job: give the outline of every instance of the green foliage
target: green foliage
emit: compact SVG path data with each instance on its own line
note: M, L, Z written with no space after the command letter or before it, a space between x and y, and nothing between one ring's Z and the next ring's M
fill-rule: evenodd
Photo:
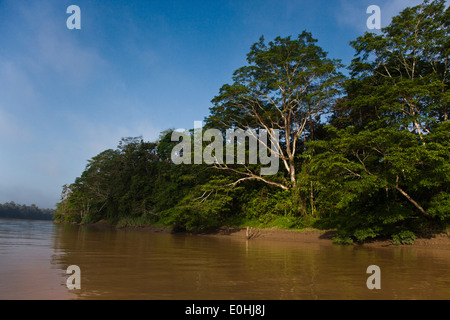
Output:
M413 133L386 128L355 133L351 129L338 131L334 128L330 128L330 140L313 142L309 145L316 150L316 154L311 161L311 177L317 182L318 188L316 199L324 219L329 222L329 226L345 230L358 241L388 234L398 226L409 228L419 227L419 220L425 224L435 224L435 218L448 221L449 215L447 199L450 182L448 175L448 140L440 140L440 134L431 133L425 137L426 145L421 144L421 139ZM448 127L448 122L438 126Z
M449 31L450 11L443 0L427 1L412 8L407 8L394 18L389 26L383 29L381 34L366 33L351 43L356 51L356 55L350 66L351 77L346 84L346 95L334 112L332 124L342 127L350 125L360 129L372 129L378 127L407 128L421 136L432 130L434 123L448 120L449 108L449 96L447 92L449 84Z
M72 184L63 187L62 196L54 215L56 221L89 223L104 220L123 227L150 224L170 225L180 230L200 230L229 224L239 226L294 228L318 227L338 230L334 243L351 244L389 236L397 244L412 243L417 235L429 232L440 232L450 225L450 181L449 62L449 11L443 0L434 0L404 10L378 35L367 33L350 43L357 52L349 68L351 77L345 81L345 92L339 92L343 77L338 71L341 62L330 59L308 32L301 33L297 39L279 37L267 44L263 38L252 46L247 58L248 66L240 68L233 74L233 84L225 84L212 102L211 114L206 119L207 127L225 130L231 128L280 128L280 173L266 179L258 175L259 165L232 165L219 171L214 165L174 165L169 157L177 142L171 141L172 129L162 132L157 142L144 142L141 137L122 139L115 150L106 150L89 160L84 171ZM320 115L330 110L330 121L326 124Z
M271 147L271 152L276 154L282 163L278 178L281 174L281 182L272 180L273 176L264 179L284 189L288 189L296 185L296 171L299 166L296 155L301 153L305 139L313 139L316 128L320 128L320 116L330 110L340 92L344 76L338 71L342 66L339 60L327 58L327 53L317 45L317 40L313 38L311 33L304 31L295 38L289 37L278 37L267 43L262 36L258 42L253 44L247 56L247 65L236 70L233 74L233 83L223 85L219 93L212 101L213 105L210 109L210 114L206 120L207 127L215 128L223 130L233 128L260 130L279 130L281 143ZM245 167L246 173L252 172L253 168Z
M429 230L435 228L436 224L444 225L448 222L450 213L448 199L450 180L449 154L450 126L448 121L449 51L445 48L449 38L449 10L443 1L427 1L418 6L406 9L392 20L391 25L384 29L380 35L368 33L352 42L357 54L350 67L352 77L346 83L346 94L335 107L325 139L309 143L311 156L309 171L316 184L316 205L323 218L322 225L341 230L357 241L394 234L400 229L412 231Z
M394 245L398 245L405 244L410 245L414 244L416 237L414 233L410 231L404 230L396 234L392 235L392 242Z
M334 238L333 236L332 240L334 244L343 245L353 245L354 243L353 238L348 235L344 233L338 233Z
M250 218L267 219L267 216L294 216L298 215L298 209L295 202L295 199L289 191L274 191L266 188L262 188L253 194L250 200L245 205L243 209L246 216Z
M153 217L149 215L144 215L140 216L125 216L120 218L119 220L116 224L116 226L120 228L131 227L139 227L147 225L152 225L155 221Z
M188 231L220 226L225 218L231 214L235 201L233 195L240 189L232 189L225 186L228 181L225 177L213 177L212 180L205 180L203 184L199 184L192 188L171 208L162 212L162 216L166 216L167 221L179 229L189 230Z

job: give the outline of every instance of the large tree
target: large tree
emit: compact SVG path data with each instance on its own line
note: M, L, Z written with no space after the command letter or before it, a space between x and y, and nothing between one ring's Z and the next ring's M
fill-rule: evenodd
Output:
M411 8L407 8L394 18L389 26L383 29L380 36L369 32L350 43L356 49L356 56L350 67L352 79L346 83L347 95L345 102L340 104L341 108L337 118L342 117L346 112L351 124L366 128L383 127L387 126L406 129L417 134L422 140L424 134L430 133L436 123L442 121L447 121L450 112L448 88L450 81L449 65L450 41L449 29L450 11L446 6L444 0L426 1L422 4Z
M313 133L314 122L320 120L320 116L330 110L338 94L343 77L339 70L341 66L340 61L327 58L327 53L316 45L317 41L310 33L303 31L296 39L278 37L273 41L266 44L263 37L256 43L252 45L247 57L248 65L240 68L233 73L233 84L227 84L222 87L219 94L212 101L214 105L211 109L211 113L207 120L207 126L220 129L237 128L244 130L265 130L270 136L274 134L272 129L278 130L281 137L273 139L271 147L265 146L279 158L285 170L287 177L280 182L275 183L269 178L262 178L258 172L245 165L241 173L246 177L238 181L253 179L262 180L286 189L295 186L297 182L296 173L297 168L296 159L298 155L302 150L303 144ZM259 135L254 135L256 139L262 140ZM228 165L219 167L229 169ZM236 173L240 170L233 169Z
M441 0L429 1L412 8L407 8L394 18L389 26L383 29L380 35L368 33L352 42L357 54L350 68L352 77L346 84L346 97L337 105L331 123L337 126L329 128L329 136L327 140L311 143L316 152L310 163L314 179L322 191L317 196L316 201L324 214L337 223L337 228L344 229L360 240L382 234L391 234L405 229L423 232L427 227L444 225L450 221L450 170L448 104L449 70L449 10Z

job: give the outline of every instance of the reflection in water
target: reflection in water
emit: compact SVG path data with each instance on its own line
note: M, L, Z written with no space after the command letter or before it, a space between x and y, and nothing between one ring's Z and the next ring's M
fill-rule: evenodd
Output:
M307 244L288 242L249 241L229 237L195 236L176 234L163 234L85 226L56 225L46 222L32 222L33 226L16 222L14 226L5 227L4 220L0 220L0 298L59 299L224 299L228 300L255 299L450 299L450 252L445 250L422 250L415 248L376 248ZM381 290L369 290L366 286L366 268L373 263L381 268ZM81 270L81 289L69 291L65 285L67 277L65 271L69 265L78 265ZM18 232L21 228L34 230Z

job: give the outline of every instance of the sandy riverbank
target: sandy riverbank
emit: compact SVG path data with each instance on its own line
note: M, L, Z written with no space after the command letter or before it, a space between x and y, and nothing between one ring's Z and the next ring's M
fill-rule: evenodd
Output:
M334 245L332 239L335 235L335 231L324 231L315 229L295 230L286 230L274 228L263 229L253 228L219 227L221 228L212 229L207 231L191 233L198 236L229 237L236 239L254 241L298 242L303 243L317 243L323 245ZM393 245L390 239L372 241L362 244L354 244L358 246L393 248L404 247L411 247L450 250L450 235L445 233L423 238L417 238L414 244L410 245ZM126 229L139 230L144 232L167 233L174 233L171 228L155 226L146 226L142 227L137 227L121 228Z

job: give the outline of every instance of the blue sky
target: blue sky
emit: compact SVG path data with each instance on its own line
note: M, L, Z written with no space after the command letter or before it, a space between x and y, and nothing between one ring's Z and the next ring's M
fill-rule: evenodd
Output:
M233 71L245 64L245 59L251 45L263 34L266 40L271 40L277 36L296 36L304 30L311 32L331 58L338 58L348 65L354 53L348 43L366 31L367 7L373 4L381 6L382 26L389 24L391 17L407 6L413 6L423 2L418 0L222 0L119 1L69 0L0 0L0 203L11 201L22 204L35 204L43 208L52 208L59 199L62 184L72 183L80 175L89 159L104 150L116 147L122 137L142 135L148 141L156 140L160 132L169 128L192 128L194 120L203 120L208 114L211 100L223 84L230 82ZM78 5L81 10L81 30L68 30L66 8L71 5Z

